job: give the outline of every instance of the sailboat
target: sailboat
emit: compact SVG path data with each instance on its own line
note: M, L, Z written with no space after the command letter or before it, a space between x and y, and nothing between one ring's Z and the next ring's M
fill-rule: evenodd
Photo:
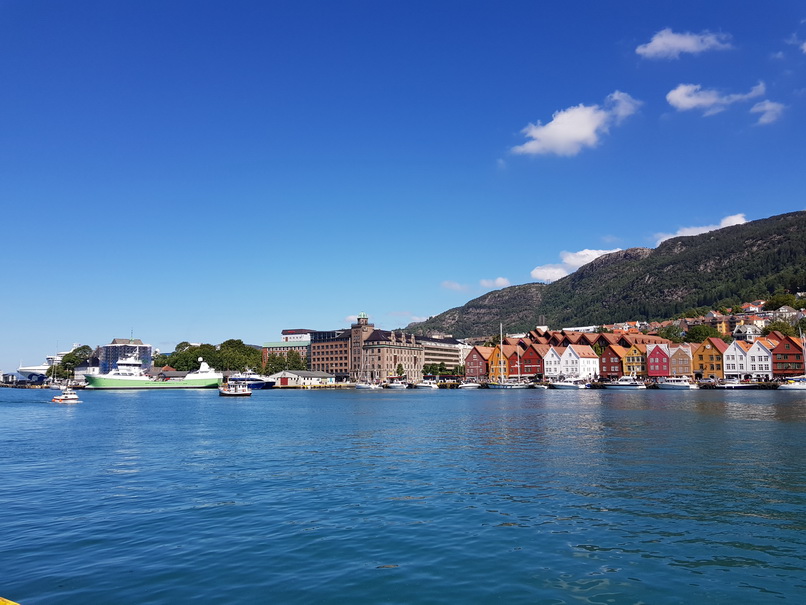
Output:
M503 329L500 323L500 332L499 349L500 347L498 380L490 381L487 386L492 389L522 389L529 388L529 385L520 381L520 360L518 363L518 381L505 378L504 352ZM518 357L520 357L520 349L518 346Z
M359 380L355 384L355 389L360 390L377 390L382 389L382 385L369 381L366 376L365 365L365 354L362 348L361 353L361 364L359 374Z

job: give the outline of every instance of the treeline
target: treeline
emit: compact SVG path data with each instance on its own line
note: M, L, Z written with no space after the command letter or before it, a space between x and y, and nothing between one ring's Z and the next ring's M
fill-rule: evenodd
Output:
M216 346L211 344L192 345L187 342L179 342L172 353L156 355L153 359L153 367L160 367L169 366L178 371L196 371L200 366L200 358L218 371L244 371L248 369L261 374L271 375L285 369L292 370L304 370L308 368L303 357L295 351L291 351L286 355L269 354L264 365L261 349L245 344L240 339L230 339Z

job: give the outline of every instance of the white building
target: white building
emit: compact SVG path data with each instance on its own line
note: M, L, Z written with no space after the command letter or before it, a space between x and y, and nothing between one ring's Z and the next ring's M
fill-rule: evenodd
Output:
M544 373L545 380L556 380L562 373L562 356L565 351L565 348L552 346L544 357L544 363L543 367Z
M269 376L269 380L274 382L276 387L282 388L287 387L305 388L330 386L335 384L335 376L326 372L314 371L290 370L284 370Z
M745 379L749 370L748 361L748 354L753 345L748 342L738 340L734 340L727 348L723 355L723 370L725 379Z
M777 346L778 341L767 338L759 338L753 344L749 350L747 356L748 372L753 380L768 381L773 378L773 355L772 350Z
M560 366L561 374L567 378L577 378L585 380L592 380L599 372L599 357L589 345L572 344L565 348L560 358Z

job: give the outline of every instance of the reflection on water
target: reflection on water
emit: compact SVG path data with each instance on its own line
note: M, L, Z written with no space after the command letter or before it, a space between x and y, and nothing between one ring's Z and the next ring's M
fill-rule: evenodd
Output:
M72 410L43 402L30 393L14 393L0 404L0 418L9 438L1 453L5 486L0 495L4 596L24 603L135 602L174 603L215 596L229 602L330 602L402 603L456 601L615 602L775 602L798 599L806 586L806 402L775 391L614 392L610 391L409 391L400 393L266 391L238 403L217 397L215 392L125 393L87 392Z

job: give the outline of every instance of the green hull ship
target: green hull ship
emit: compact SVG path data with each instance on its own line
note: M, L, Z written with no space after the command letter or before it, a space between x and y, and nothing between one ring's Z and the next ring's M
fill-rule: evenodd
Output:
M88 389L117 389L121 390L144 389L191 389L216 388L222 383L223 375L212 368L200 358L201 365L198 371L191 372L182 378L149 377L142 369L142 361L134 356L117 361L117 368L106 374L98 375L84 374Z

